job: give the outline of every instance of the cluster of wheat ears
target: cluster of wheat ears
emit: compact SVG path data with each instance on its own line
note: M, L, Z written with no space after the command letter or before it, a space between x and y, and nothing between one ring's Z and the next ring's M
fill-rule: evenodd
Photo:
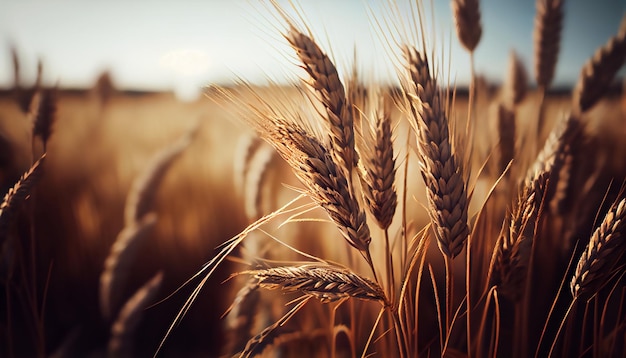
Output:
M270 352L339 356L468 356L623 355L625 347L623 229L626 200L620 192L598 220L592 236L580 237L576 226L582 219L576 215L593 215L600 212L578 182L582 176L588 189L594 183L588 172L580 176L584 156L586 116L607 90L626 57L626 19L617 32L585 65L572 92L570 112L557 119L547 118L543 97L553 78L558 57L563 15L563 1L538 0L535 27L535 67L539 109L533 118L516 118L527 91L527 78L521 62L514 56L500 96L494 101L497 108L496 136L484 132L486 115L473 109L476 88L473 62L466 121L454 117L455 89L441 83L432 51L426 49L421 3L414 7L413 38L403 26L400 9L390 5L391 21L379 21L397 63L399 88L360 84L357 71L343 81L333 61L314 39L310 31L277 6L277 18L285 24L284 38L292 47L305 73L302 87L298 87L301 103L278 88L235 90L214 88L209 95L239 108L238 115L281 156L302 184L301 196L252 223L247 229L227 243L198 275L206 280L220 263L240 247L251 267L234 275L243 284L227 317L227 327L233 334L226 353L247 357ZM282 226L329 221L305 216L314 208L322 208L339 232L299 237L291 249L296 255L279 254L289 239L265 230L269 222L279 220ZM454 0L452 4L458 39L472 55L482 35L478 0ZM258 203L264 176L273 164L266 154L256 161L252 159L260 144L253 141L244 152L242 168L252 182L251 207ZM429 224L417 229L407 211L409 181L424 181ZM475 194L476 182L490 176L492 185L482 198ZM245 245L259 231L271 240L267 245ZM555 124L544 144L540 138L549 120ZM416 160L421 178L411 175L408 162ZM478 140L495 142L487 152L479 150ZM268 301L279 301L278 314L264 312L273 307ZM201 283L182 312L186 311L202 287ZM432 255L431 244L436 242L440 255ZM306 196L312 204L294 204ZM481 202L472 213L470 201ZM520 122L532 130L516 130ZM314 249L329 244L333 249ZM320 256L335 249L331 257Z
M455 87L441 82L441 69L433 61L435 52L427 47L423 4L412 4L409 22L395 3L390 3L388 17L376 22L397 70L398 85L362 84L356 71L342 80L335 64L314 38L310 30L273 2L275 16L285 25L284 38L293 49L303 70L303 86L257 88L244 84L229 88L210 88L209 98L229 108L273 148L253 138L243 150L238 168L251 225L219 247L216 255L189 282L200 281L166 334L181 321L213 273L227 258L249 265L232 276L238 287L223 323L230 336L223 353L247 357L265 354L349 356L588 356L624 356L626 352L626 292L623 223L626 207L621 177L607 179L591 173L602 171L607 159L601 160L587 130L593 108L605 95L626 59L626 20L585 65L571 94L569 113L550 119L544 100L557 66L563 16L562 0L538 0L534 31L536 96L527 97L527 73L515 54L499 96L490 100L495 112L495 131L487 131L487 114L478 110L474 52L482 36L479 0L452 0L458 38L470 55L471 82L466 117L457 115ZM124 225L107 258L100 279L100 302L103 315L112 321L109 353L128 352L128 333L150 301L163 276L159 273L124 304L117 295L134 254L133 246L153 228L157 219L152 209L156 189L168 167L189 144L194 131L158 154L132 187L126 202ZM41 175L54 109L54 92L40 92L32 103L33 138L42 137L42 155L7 194L0 208L0 237L6 237L7 227ZM261 204L272 168L282 164L272 156L277 152L303 186L287 188L291 199L269 211ZM410 191L419 182L425 192L424 208L430 220L422 226L410 204L420 195ZM523 101L536 103L537 112L520 119ZM334 230L287 231L291 226L326 227L331 222ZM584 235L589 223L592 235ZM487 182L487 190L476 189Z

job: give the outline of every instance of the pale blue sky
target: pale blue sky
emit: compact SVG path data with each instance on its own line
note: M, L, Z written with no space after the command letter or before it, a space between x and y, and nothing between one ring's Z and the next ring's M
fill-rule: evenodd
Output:
M193 0L165 1L132 0L88 1L66 0L0 0L0 87L8 87L12 81L9 44L15 44L24 63L23 77L28 81L34 75L36 59L40 56L44 60L45 81L71 87L88 87L102 69L110 69L117 84L122 88L153 89L175 88L190 92L204 84L233 81L234 75L255 82L262 82L266 76L281 80L299 73L293 62L292 52L286 47L278 31L280 24L271 25L272 13L258 2L250 0ZM352 58L355 46L362 69L378 78L384 78L392 73L388 54L375 34L367 8L378 14L384 1L348 0L299 0L308 23L325 49L332 52L340 68L346 69ZM516 48L532 75L532 33L535 7L534 0L481 0L483 37L476 51L477 70L495 81L503 76L510 49ZM575 80L584 61L616 31L626 11L626 0L566 0L562 48L555 84L569 84ZM449 0L432 0L435 6L437 40L444 40L447 60L451 62L453 79L460 85L466 84L469 72L467 54L460 47L454 33Z

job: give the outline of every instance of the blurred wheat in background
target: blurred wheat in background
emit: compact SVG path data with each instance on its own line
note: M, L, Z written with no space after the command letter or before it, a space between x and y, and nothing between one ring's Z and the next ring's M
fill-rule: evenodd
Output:
M457 38L443 40L431 27L431 10L422 1L387 2L380 14L372 10L370 23L385 51L385 60L395 72L391 81L364 74L356 48L351 71L343 71L324 42L320 41L300 7L271 1L260 7L291 63L301 82L284 84L269 79L261 86L242 78L230 86L207 83L203 99L183 103L167 92L134 92L117 89L112 75L105 71L88 92L43 85L44 62L38 63L35 83L24 85L22 61L18 48L12 48L13 86L0 95L0 184L6 194L0 208L0 356L198 356L461 357L626 356L625 185L626 92L618 74L626 61L626 15L580 70L575 86L555 89L552 84L559 65L563 23L567 18L562 0L537 0L533 33L533 69L527 69L519 52L506 49L510 61L501 81L491 83L476 69L481 68L476 52L489 28L479 1L453 0L450 5ZM445 52L448 40L457 41L468 54L468 87L455 85Z

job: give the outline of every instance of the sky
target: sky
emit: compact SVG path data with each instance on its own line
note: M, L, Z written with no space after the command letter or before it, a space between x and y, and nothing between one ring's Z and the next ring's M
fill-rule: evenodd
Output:
M286 45L280 33L286 28L266 1L240 0L129 0L89 1L67 0L0 0L0 88L10 87L13 81L10 48L15 46L22 62L22 76L27 83L35 78L37 58L44 63L44 83L68 87L90 87L102 70L109 70L118 88L144 90L174 90L182 97L195 98L202 86L215 83L231 83L238 78L261 84L270 79L280 82L295 80L300 73L292 51ZM385 37L380 35L389 7L386 0L297 0L307 24L324 50L331 54L342 74L348 72L355 57L362 72L374 79L387 81L394 78L393 58L398 50L385 44ZM477 72L494 81L502 79L506 71L510 51L515 49L533 78L533 29L535 6L534 0L481 0L483 35L475 54ZM584 62L617 31L622 17L626 15L626 0L565 0L565 16L560 54L554 84L568 86L575 82ZM434 50L441 68L449 69L450 81L461 86L469 83L469 56L460 45L455 33L450 4L448 0L427 0L427 42L437 45ZM286 8L290 6L288 1L277 0ZM410 0L395 0L403 6Z

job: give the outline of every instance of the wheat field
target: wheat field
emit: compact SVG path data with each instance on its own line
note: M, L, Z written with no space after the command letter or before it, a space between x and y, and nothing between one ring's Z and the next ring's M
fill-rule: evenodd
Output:
M170 93L143 93L117 90L106 73L88 90L74 90L17 83L0 94L0 184L5 194L0 213L0 356L120 356L193 356L464 357L625 356L626 346L625 165L626 81L615 76L626 61L626 18L583 67L575 87L558 89L551 86L558 60L564 4L558 0L538 0L534 30L534 68L526 68L514 52L500 82L492 84L475 71L474 55L470 55L471 85L460 89L442 79L440 58L425 43L420 22L424 4L416 1L407 31L387 24L402 20L391 2L388 22L379 23L397 72L397 84L365 83L357 70L344 75L298 13L270 2L268 9L277 20L282 41L290 47L300 83L253 85L243 80L232 86L207 85L204 96L195 102L181 103ZM457 39L470 54L479 46L482 33L480 4L477 0L452 0ZM18 69L19 54L12 52Z

